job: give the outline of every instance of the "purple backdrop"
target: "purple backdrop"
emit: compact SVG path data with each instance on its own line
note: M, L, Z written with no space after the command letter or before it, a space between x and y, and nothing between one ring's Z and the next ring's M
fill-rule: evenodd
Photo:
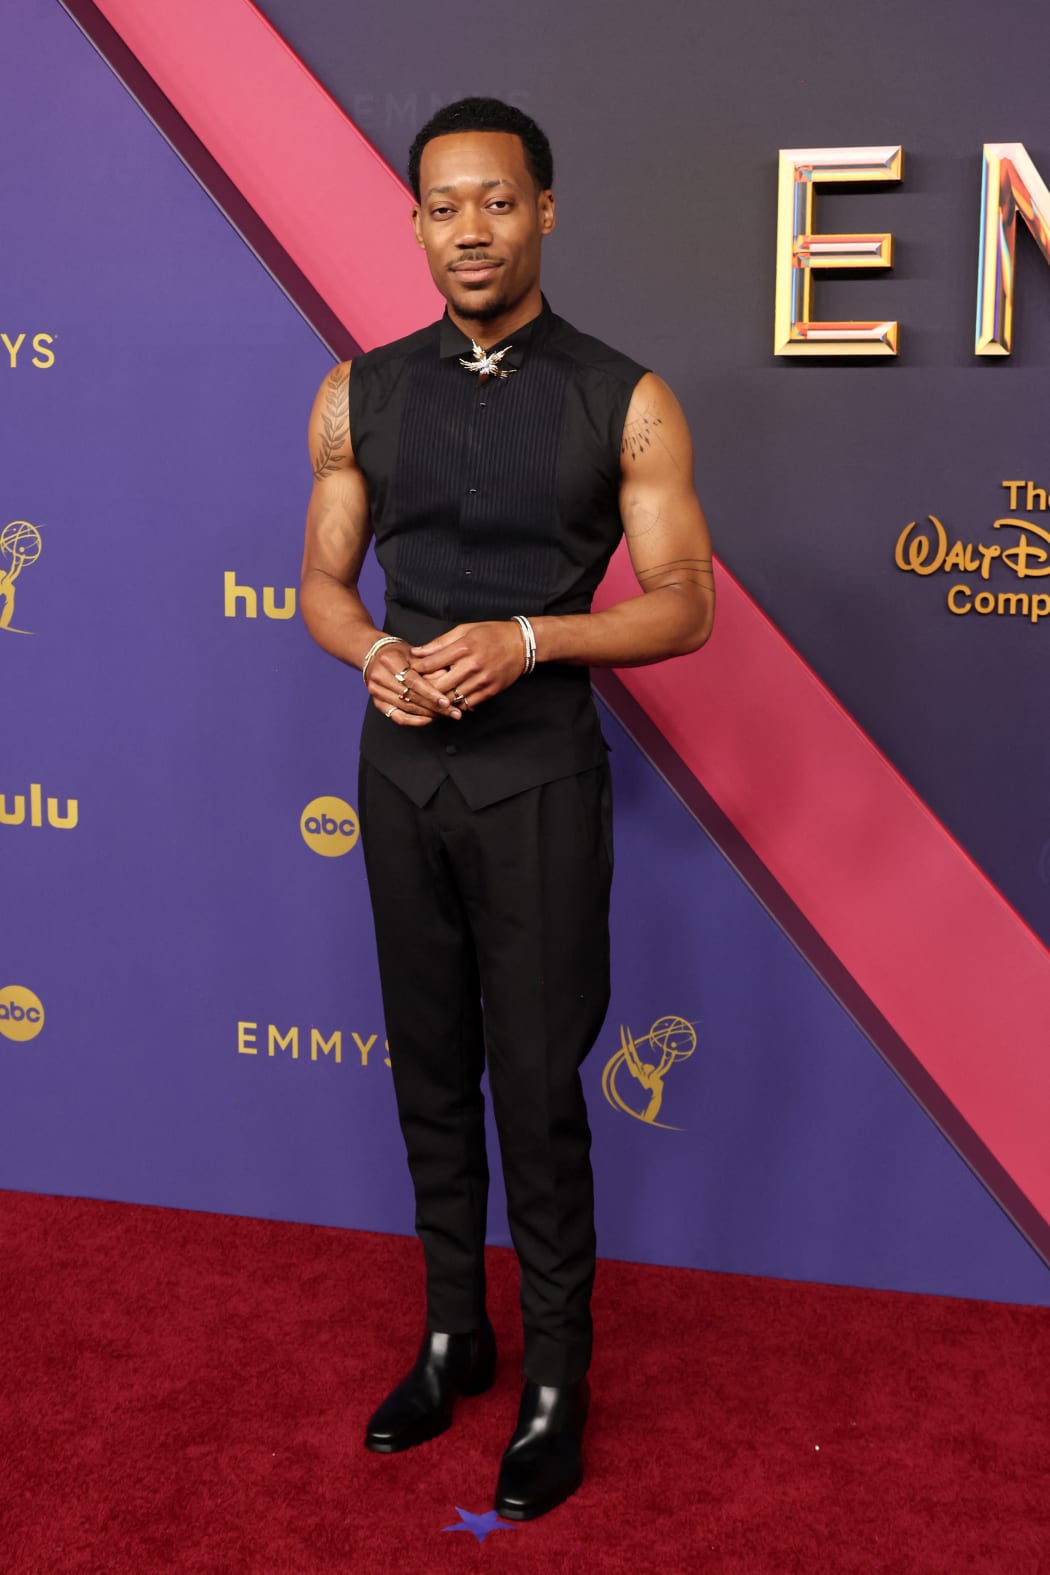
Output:
M26 339L6 370L0 527L22 519L40 530L41 553L16 580L13 631L0 631L8 704L0 773L6 815L32 786L79 809L75 828L0 823L6 901L1 984L34 990L47 1016L32 1040L0 1039L0 1185L408 1232L413 1210L394 1116L360 852L321 858L300 835L305 807L324 794L353 801L362 685L312 646L298 619L276 616L296 582L307 488L305 415L330 356L54 0L14 0L0 21L8 81L0 113L0 172L5 209L0 331ZM601 31L545 6L512 24L514 71L492 74L458 0L440 13L406 4L398 27L323 4L264 7L386 154L396 160L431 103L480 86L521 99L555 134L563 215L546 284L558 310L663 371L682 396L697 435L701 487L725 558L1023 911L1047 932L1041 797L1046 739L1033 672L1038 629L972 628L937 609L891 567L899 525L928 509L965 518L1007 474L1039 476L1038 380L1050 351L1050 281L1022 266L1023 341L1010 368L975 367L970 353L979 143L1009 128L1040 159L1036 62L1012 61L1008 91L983 53L982 112L962 85L980 33L962 22L938 104L913 91L927 24L898 7L856 12L829 62L805 53L806 25L827 27L827 6L759 30L747 5L699 30L692 11L639 38L623 0L603 10ZM609 1256L1017 1300L1050 1302L1050 1275L618 726L608 717L617 799L615 986L609 1024L586 1069L595 1136L601 1250ZM770 361L776 147L893 139L916 149L903 193L836 201L833 223L893 228L903 239L889 298L909 329L900 367L788 367ZM667 1014L695 1024L697 1049L668 1069L658 1128L609 1103L602 1086L625 1025L640 1039ZM901 71L863 73L879 24L910 29ZM621 1066L612 1089L639 1114L647 1098ZM856 282L843 309L862 315L875 286ZM35 334L51 335L52 366L32 365ZM491 1239L508 1240L500 1196L494 1197Z

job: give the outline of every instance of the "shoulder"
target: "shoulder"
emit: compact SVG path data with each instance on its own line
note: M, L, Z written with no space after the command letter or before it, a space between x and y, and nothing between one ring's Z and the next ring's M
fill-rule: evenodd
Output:
M632 390L647 373L648 369L623 352L594 336L580 331L563 319L554 314L549 339L550 347L571 356L582 372L606 379Z
M360 373L394 364L409 359L416 354L430 349L436 344L440 325L439 321L363 353L354 358L353 365L355 373Z

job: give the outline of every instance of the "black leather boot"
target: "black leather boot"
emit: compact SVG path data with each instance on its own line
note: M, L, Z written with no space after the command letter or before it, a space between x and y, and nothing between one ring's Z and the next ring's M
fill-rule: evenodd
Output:
M391 1453L410 1448L439 1435L450 1426L455 1399L461 1395L477 1395L491 1387L495 1377L496 1347L493 1328L487 1317L480 1331L450 1334L430 1331L425 1336L416 1361L409 1374L380 1405L367 1424L365 1446L374 1452Z
M511 1520L528 1520L540 1516L564 1501L579 1487L583 1479L582 1436L589 1405L589 1385L584 1378L576 1383L558 1386L541 1386L526 1379L520 1406L517 1427L503 1455L494 1505L498 1515Z

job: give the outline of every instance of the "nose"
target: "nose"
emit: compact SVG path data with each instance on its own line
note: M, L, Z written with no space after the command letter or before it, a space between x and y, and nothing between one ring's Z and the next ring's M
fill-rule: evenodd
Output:
M492 228L483 208L476 205L465 205L460 214L455 239L456 245L464 249L488 246L492 240Z

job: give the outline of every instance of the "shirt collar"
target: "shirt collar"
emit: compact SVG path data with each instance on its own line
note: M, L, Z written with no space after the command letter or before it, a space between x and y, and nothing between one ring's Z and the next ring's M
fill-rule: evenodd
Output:
M528 345L540 336L548 325L553 314L545 296L541 296L541 310L536 316L494 345L486 347L489 353L500 349L506 344L509 348L501 363L501 367L521 367ZM471 338L462 332L450 318L447 307L439 324L439 359L462 356L469 359L472 353Z

